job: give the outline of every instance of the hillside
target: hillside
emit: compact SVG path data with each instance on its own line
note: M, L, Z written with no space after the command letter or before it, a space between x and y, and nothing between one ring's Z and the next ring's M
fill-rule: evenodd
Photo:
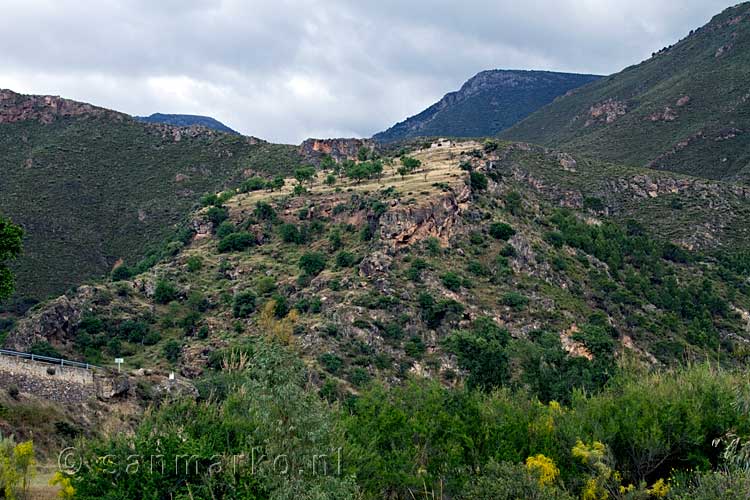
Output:
M546 104L569 91L598 79L598 76L536 71L491 70L481 72L470 79L458 91L447 94L439 101L420 113L373 136L374 141L390 142L417 137L444 136L453 137L476 137L491 136L511 126Z
M491 475L485 489L501 483L492 475L498 459L506 468L529 457L558 465L560 477L551 487L578 492L591 473L579 467L581 448L599 448L624 484L655 485L670 474L720 463L712 441L745 422L734 399L750 344L750 290L747 286L750 189L734 184L607 163L527 144L466 141L409 152L410 156L339 162L307 179L286 178L283 186L269 185L270 176L256 177L236 185L190 215L186 244L137 275L81 287L35 308L6 336L5 348L64 355L108 366L116 355L125 359L122 389L103 403L110 428L64 409L44 411L63 423L54 427L29 418L35 395L8 396L0 421L52 447L78 426L89 439L83 446L94 456L132 456L133 445L171 455L238 453L247 442L235 439L246 431L270 453L342 450L346 473L328 477L322 491L365 492L364 498L407 498L419 488L450 492L456 498L505 498L483 492L468 469ZM103 482L97 468L84 468L71 476L81 497L93 499L116 486L128 498L159 497L179 483L191 494L227 488L218 498L262 498L268 492L307 491L323 479L318 476L253 475L245 494L237 495L230 480L215 483L201 471L166 470L139 482L118 474ZM176 394L168 373L176 372L182 391ZM445 455L462 467L443 468ZM574 498L539 494L530 498Z
M170 365L162 356L165 343L177 343L175 361L185 376L195 377L209 368L210 352L234 346L247 335L279 334L285 342L297 344L311 362L326 364L332 355L340 366L330 373L343 390L363 377L389 379L414 371L447 380L461 371L444 344L453 329L465 327L480 317L491 317L519 341L530 342L544 331L570 353L585 353L606 340L608 356L631 350L643 363L672 365L680 359L702 359L719 354L728 363L733 364L750 335L743 315L750 309L750 295L737 276L745 270L750 210L749 189L689 177L605 164L521 144L506 144L485 149L474 141L415 152L421 168L402 177L395 172L400 163L387 161L383 177L359 181L334 176L332 185L321 181L329 174L321 172L305 194L292 178L281 189L270 192L261 188L232 196L221 208L204 208L193 215L193 241L145 273L130 280L86 288L55 300L20 323L5 344L22 351L39 342L48 342L63 352L99 363L104 352L127 355L131 367ZM132 327L134 321L142 324L137 344L126 334L115 343L104 333ZM606 326L607 339L586 338L597 326ZM149 330L159 334L145 346L138 345Z
M24 256L16 263L19 297L42 299L110 271L121 260L132 266L149 253L162 251L166 239L174 238L176 227L204 194L237 182L254 171L267 173L288 172L300 161L296 147L269 144L258 139L220 133L201 127L182 128L141 123L126 115L86 104L50 96L27 96L0 90L0 171L4 172L0 190L0 206L3 213L24 227L26 235Z
M212 117L197 115L154 113L148 116L138 116L134 117L136 120L147 123L165 124L180 127L184 127L199 126L218 131L233 134L240 134Z
M750 181L750 87L747 82L750 63L750 3L743 3L726 10L679 42L656 53L648 60L561 97L502 134L501 138L527 141L576 151L611 161L685 173L713 179Z

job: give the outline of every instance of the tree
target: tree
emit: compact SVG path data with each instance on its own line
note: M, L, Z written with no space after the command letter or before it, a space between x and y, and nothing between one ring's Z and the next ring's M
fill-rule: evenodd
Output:
M357 157L360 162L363 162L369 159L371 153L371 149L366 146L363 146L358 149Z
M13 293L15 288L15 280L13 274L8 266L8 262L13 260L21 254L22 250L22 240L24 232L21 228L3 217L0 217L0 300L10 297Z
M236 232L228 235L221 239L217 247L218 251L222 253L234 251L242 251L254 245L256 242L255 236L253 234L246 232Z
M496 239L506 241L516 233L516 232L509 224L501 222L497 222L490 225L489 230L490 235Z
M488 181L486 176L480 172L472 171L470 174L470 184L472 188L477 191L482 191L487 189L488 185Z
M325 155L321 158L320 165L321 169L327 170L331 170L335 168L336 164L336 162L331 155Z
M479 317L473 324L469 331L456 331L447 339L446 344L449 351L456 355L460 367L470 373L467 382L470 387L483 389L488 391L503 384L509 377L507 346L510 339L510 335L507 330L502 329L489 317Z
M314 167L310 165L306 165L295 169L294 174L295 179L297 180L299 184L307 183L312 186L316 172Z
M271 191L282 189L285 184L285 181L283 176L278 175L273 178L267 185L268 189Z
M158 303L162 304L166 304L176 299L178 294L176 289L174 285L170 282L163 280L158 281L154 291L154 300Z

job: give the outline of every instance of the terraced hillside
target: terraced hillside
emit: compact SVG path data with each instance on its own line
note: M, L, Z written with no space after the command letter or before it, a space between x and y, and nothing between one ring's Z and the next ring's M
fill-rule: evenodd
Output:
M39 299L58 294L70 287L106 273L121 259L132 266L151 251L160 252L168 238L174 238L177 226L205 193L238 182L251 172L274 173L289 172L300 162L296 147L270 144L258 139L220 133L203 128L181 128L141 123L124 114L51 96L25 96L2 90L0 94L0 210L26 230L25 252L17 266L19 297Z
M501 135L505 139L527 141L574 151L611 161L685 173L706 178L747 181L750 177L750 90L748 68L750 64L750 3L745 2L726 10L678 42L655 53L650 59L560 97Z

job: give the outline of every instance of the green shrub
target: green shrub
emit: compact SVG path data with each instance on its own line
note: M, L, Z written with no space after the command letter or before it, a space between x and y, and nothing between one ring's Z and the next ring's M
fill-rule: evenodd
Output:
M325 370L332 374L338 374L343 366L343 360L338 356L332 353L325 353L318 358Z
M441 277L441 280L444 286L450 290L456 292L460 291L461 286L463 281L461 277L456 273L452 272L448 272Z
M243 292L239 292L234 296L232 308L234 317L239 318L246 318L255 311L256 305L256 295L251 291L245 291Z
M509 224L501 222L497 222L491 224L489 228L489 232L491 236L498 240L507 241L511 237L517 233Z
M360 388L366 386L370 382L371 378L370 374L364 369L360 367L355 367L352 371L349 377L351 381L355 386Z
M206 213L208 220L212 223L214 227L218 227L221 223L228 219L228 212L226 208L222 207L212 206Z
M470 373L467 382L470 387L491 390L504 384L509 378L509 372L507 346L510 340L510 335L507 330L501 329L491 318L481 317L473 322L470 330L461 330L453 332L445 342L446 348L456 356L460 367Z
M190 272L196 272L202 269L203 265L203 259L199 256L194 255L189 257L186 261L187 270Z
M486 190L488 186L488 182L487 177L483 174L479 172L475 171L470 171L470 185L472 189L478 191L482 191Z
M164 346L162 352L163 355L169 362L174 363L178 360L181 354L181 347L180 343L175 340L169 340Z
M58 351L47 341L35 341L31 346L28 351L28 353L40 356L43 356L55 358L60 358L62 357Z
M236 228L230 221L225 221L220 224L216 230L216 236L221 239L235 232Z
M326 257L322 253L316 252L307 252L300 257L299 262L299 266L303 273L308 276L316 276L326 267Z
M254 210L254 216L261 220L275 220L276 216L276 212L270 204L262 201L258 201Z
M426 347L420 336L412 336L404 345L404 349L407 355L411 357L416 359L420 359L424 354L426 350Z
M166 304L176 299L178 295L177 289L172 283L165 280L159 280L156 284L154 291L154 299L157 303L162 304Z
M504 294L501 298L501 304L512 308L518 310L520 310L526 307L528 303L528 298L521 294L517 292L509 292Z
M244 193L261 190L267 188L267 182L263 178L255 176L257 177L252 177L243 182L240 187L240 191Z
M130 279L133 275L133 271L126 265L122 264L117 267L112 271L111 275L112 281L122 281Z
M279 233L282 239L286 243L303 243L302 237L296 225L291 223L283 223L279 228Z
M350 252L346 251L341 251L336 254L335 262L336 260L336 266L340 268L345 268L355 266L358 260L356 255Z
M256 244L256 240L253 234L246 232L236 232L226 236L220 240L217 246L218 251L223 253L236 251L235 252L246 250Z

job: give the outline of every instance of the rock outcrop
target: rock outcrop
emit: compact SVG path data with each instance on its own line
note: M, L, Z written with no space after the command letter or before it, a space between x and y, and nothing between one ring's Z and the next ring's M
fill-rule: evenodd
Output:
M299 148L300 155L307 161L317 165L324 156L328 155L337 161L345 159L356 159L360 148L365 147L372 149L374 148L374 143L366 139L345 138L323 139L317 139L311 138L304 141Z

